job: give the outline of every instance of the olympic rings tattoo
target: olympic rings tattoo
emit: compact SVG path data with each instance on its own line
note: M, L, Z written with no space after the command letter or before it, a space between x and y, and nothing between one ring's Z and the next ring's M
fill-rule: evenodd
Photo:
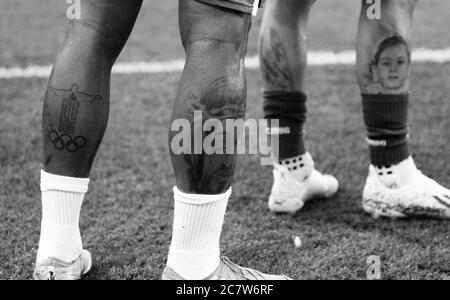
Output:
M80 149L86 146L87 142L86 138L79 136L73 139L70 135L66 134L59 135L58 131L52 130L49 134L49 139L52 143L56 149L60 151L65 149L69 152L76 152Z

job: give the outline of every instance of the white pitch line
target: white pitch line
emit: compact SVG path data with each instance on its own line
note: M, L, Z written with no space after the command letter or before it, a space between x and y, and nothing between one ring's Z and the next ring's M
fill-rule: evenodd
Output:
M184 59L171 60L158 62L131 62L117 63L113 69L113 74L158 74L163 73L178 72L182 71L184 64ZM356 55L354 51L333 52L329 51L319 51L308 53L308 65L313 66L353 65L356 59ZM31 66L24 68L15 67L9 68L0 68L0 79L36 78L47 78L50 74L52 65L46 66ZM425 49L416 49L413 53L413 62L450 63L450 48L442 49ZM259 60L257 56L253 56L246 59L246 65L248 69L257 69L259 66Z

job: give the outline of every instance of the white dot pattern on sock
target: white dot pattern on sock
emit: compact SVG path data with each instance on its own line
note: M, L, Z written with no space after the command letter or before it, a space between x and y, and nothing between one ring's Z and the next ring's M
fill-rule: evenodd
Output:
M386 166L375 166L377 173L380 176L392 175L393 174L392 165L388 165Z
M279 161L279 163L281 166L285 166L290 171L295 171L297 170L305 167L305 163L303 160L303 156L300 156L296 157Z

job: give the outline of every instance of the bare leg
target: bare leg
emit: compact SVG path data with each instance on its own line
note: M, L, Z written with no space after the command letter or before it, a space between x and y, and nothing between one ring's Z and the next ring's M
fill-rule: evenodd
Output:
M279 137L279 143L271 145L274 158L274 184L269 201L269 209L274 212L281 213L294 213L302 208L304 203L316 197L331 197L338 190L338 183L335 177L325 176L314 170L314 162L310 154L306 150L303 131L307 110L306 104L307 96L305 90L305 77L307 65L307 25L311 8L315 0L273 0L268 2L263 20L260 36L260 58L263 81L264 115L270 121L278 121L279 126L271 124L271 134ZM313 191L309 188L313 186L319 188Z
M367 140L370 150L371 165L368 179L363 194L363 208L374 216L399 217L431 216L435 217L450 218L450 206L448 202L450 198L450 191L429 178L418 172L409 148L408 106L410 91L410 72L412 45L411 40L411 29L413 14L417 0L381 0L381 19L369 20L367 14L370 5L363 1L359 29L357 47L357 63L356 68L359 85L362 93L364 117L367 128Z
M356 67L358 81L363 97L363 103L366 123L368 127L368 141L370 146L372 163L377 166L386 166L400 163L410 156L407 138L407 107L408 103L411 55L412 48L411 41L411 26L416 0L382 0L381 5L381 20L371 20L367 18L367 12L369 5L363 0L359 29L357 47L357 63Z
M274 0L268 2L266 7L260 34L260 55L261 69L263 76L264 112L267 119L272 120L279 120L281 129L285 132L279 134L279 145L272 145L272 151L279 160L285 160L305 154L306 149L303 137L303 128L306 118L306 109L305 76L307 65L307 24L311 7L315 0Z
M411 30L413 18L413 13L418 0L382 0L381 11L381 20L371 20L367 18L367 11L370 5L363 1L358 33L357 48L357 77L360 88L363 93L376 94L384 93L395 94L400 94L409 92L409 69L408 67L405 80L397 89L389 88L388 82L383 81L379 82L384 78L379 78L375 71L382 72L373 63L378 50L381 43L388 38L397 35L403 38L408 44L408 51L412 52Z
M305 92L305 76L307 65L307 24L309 17L310 10L315 0L273 0L267 2L261 29L260 38L260 54L261 66L263 74L263 87L265 91L284 91L289 92L296 91Z
M247 46L248 33L251 23L251 17L246 14L225 9L221 9L191 0L182 0L180 4L180 27L182 41L186 51L187 59L176 101L172 121L179 119L187 119L194 128L194 111L202 112L204 123L209 119L217 119L224 123L228 119L232 120L245 118L246 86L244 64L244 58ZM172 151L171 155L178 187L182 192L202 194L221 194L230 188L236 162L236 156L231 154L190 154L176 155ZM170 141L175 133L171 132Z
M57 58L48 86L44 103L43 118L44 164L45 171L54 174L73 177L85 178L89 176L92 164L102 140L108 122L110 81L111 69L127 40L134 24L143 0L117 0L113 1L97 0L81 0L81 20L74 20L69 23L66 40L62 49Z
M180 0L180 27L182 41L186 51L187 59L176 101L173 116L173 124L179 120L186 120L194 138L199 129L202 142L212 134L196 127L196 120L201 127L206 122L212 122L216 125L221 124L224 128L227 120L243 119L245 115L246 87L244 64L248 35L251 23L251 16L238 11L219 7L217 1L207 1L210 5L191 0ZM163 279L285 279L265 275L253 270L249 271L233 264L226 259L220 257L219 241L228 200L231 194L231 184L236 162L236 154L208 154L204 151L197 154L187 153L179 154L172 148L174 137L179 133L171 131L169 140L171 148L171 156L178 186L174 190L175 206L172 241L166 268L162 276ZM224 132L224 137L219 137L225 146L228 132ZM237 2L229 2L232 7Z
M111 68L126 42L132 30L143 0L81 0L81 19L69 22L65 44L58 56L49 81L43 107L44 170L41 175L42 207L43 211L39 247L37 255L37 263L34 275L35 279L77 279L89 270L91 263L90 253L82 249L82 242L79 226L79 220L82 203L87 192L91 168L106 129L108 117Z

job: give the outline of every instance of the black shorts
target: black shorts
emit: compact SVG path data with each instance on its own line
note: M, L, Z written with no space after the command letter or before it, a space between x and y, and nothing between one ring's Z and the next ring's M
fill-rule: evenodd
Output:
M219 6L235 10L250 14L252 14L254 6L256 0L196 0L207 4ZM260 0L259 7L263 7L262 6L265 0Z

